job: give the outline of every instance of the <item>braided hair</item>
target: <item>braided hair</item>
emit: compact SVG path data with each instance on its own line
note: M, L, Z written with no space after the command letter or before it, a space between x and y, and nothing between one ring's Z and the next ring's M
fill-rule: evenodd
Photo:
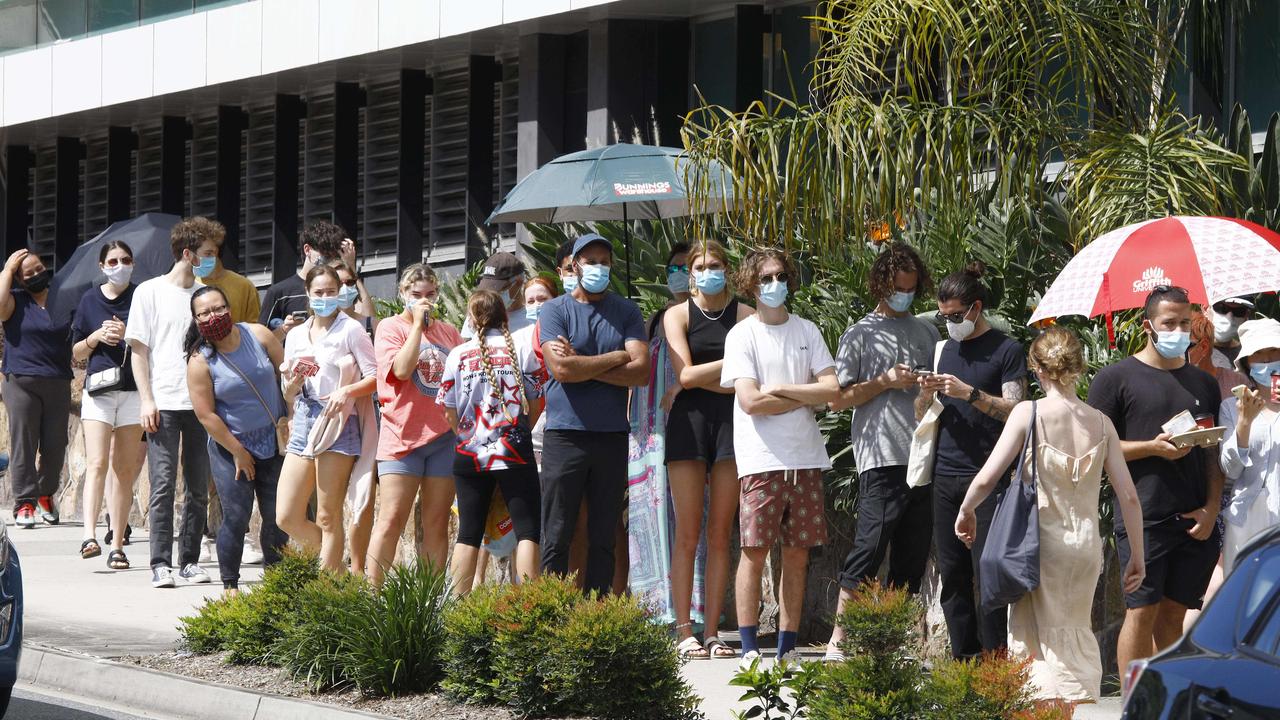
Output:
M480 355L481 365L492 389L490 394L502 403L503 388L491 363L485 333L490 330L500 330L503 335L513 371L516 377L522 414L528 414L529 408L524 379L508 325L506 308L503 300L497 293L487 290L476 290L471 296L468 302L468 313L472 319Z

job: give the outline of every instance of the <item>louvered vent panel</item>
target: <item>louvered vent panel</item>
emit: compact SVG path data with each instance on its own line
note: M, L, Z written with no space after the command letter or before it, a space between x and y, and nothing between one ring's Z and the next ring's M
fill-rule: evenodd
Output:
M272 232L274 161L274 110L271 105L250 109L247 141L245 145L245 181L242 185L242 212L245 218L243 227L242 244L245 256L243 274L270 272L272 268Z
M214 219L216 212L216 190L217 136L218 128L216 114L195 118L192 122L192 137L189 164L191 171L191 178L187 186L189 194L188 207L191 214Z
M82 242L96 236L107 228L107 210L108 144L107 137L103 135L85 139L86 153L81 190L81 220L82 226L80 236Z
M466 192L468 113L468 73L466 67L439 72L434 77L434 93L430 136L431 144L429 174L429 254L447 246L463 244L471 229L466 226Z
M162 134L160 125L149 126L137 129L138 149L135 159L135 172L133 182L133 217L148 212L160 212L161 142Z
M518 59L514 58L505 59L500 67L500 82L495 85L495 128L494 189L493 200L496 207L517 182L517 155L519 92ZM514 236L515 224L502 224L495 229L505 237Z
M369 84L366 88L367 101L364 111L362 154L362 228L360 242L365 264L379 257L394 258L396 248L399 121L400 84L398 77Z
M31 211L32 235L29 247L30 251L39 255L47 262L53 262L53 253L55 245L56 166L56 149L53 144L35 150L34 176L32 186L32 207Z
M307 117L304 127L303 151L302 155L303 167L300 175L302 199L302 222L299 226L300 231L311 222L332 220L334 180L334 118L335 98L332 85L323 91L307 95Z

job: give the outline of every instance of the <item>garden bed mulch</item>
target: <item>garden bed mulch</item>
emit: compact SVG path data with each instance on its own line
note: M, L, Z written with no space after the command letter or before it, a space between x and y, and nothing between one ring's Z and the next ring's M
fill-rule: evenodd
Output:
M120 662L257 692L298 698L352 708L356 710L410 720L512 720L515 716L508 711L498 708L461 705L436 694L424 694L393 698L368 698L353 690L320 694L312 693L306 685L294 679L283 669L249 665L235 665L224 662L224 654L200 655L178 652L155 655L121 657Z

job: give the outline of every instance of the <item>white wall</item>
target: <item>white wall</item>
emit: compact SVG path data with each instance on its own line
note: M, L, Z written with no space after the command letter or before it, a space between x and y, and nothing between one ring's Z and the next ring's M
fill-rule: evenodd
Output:
M0 127L216 84L479 30L614 1L610 0L257 0L0 57Z

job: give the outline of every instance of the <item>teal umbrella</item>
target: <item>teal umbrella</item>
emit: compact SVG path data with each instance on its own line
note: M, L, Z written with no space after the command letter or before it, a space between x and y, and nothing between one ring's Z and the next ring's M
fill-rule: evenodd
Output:
M630 280L629 220L642 219L655 220L718 212L733 202L732 177L717 161L697 166L682 149L634 144L616 144L574 153L553 160L524 178L506 196L487 220L488 224L515 222L541 224L623 220L629 292L634 295ZM690 206L688 184L701 185L710 189L707 200L696 207Z

